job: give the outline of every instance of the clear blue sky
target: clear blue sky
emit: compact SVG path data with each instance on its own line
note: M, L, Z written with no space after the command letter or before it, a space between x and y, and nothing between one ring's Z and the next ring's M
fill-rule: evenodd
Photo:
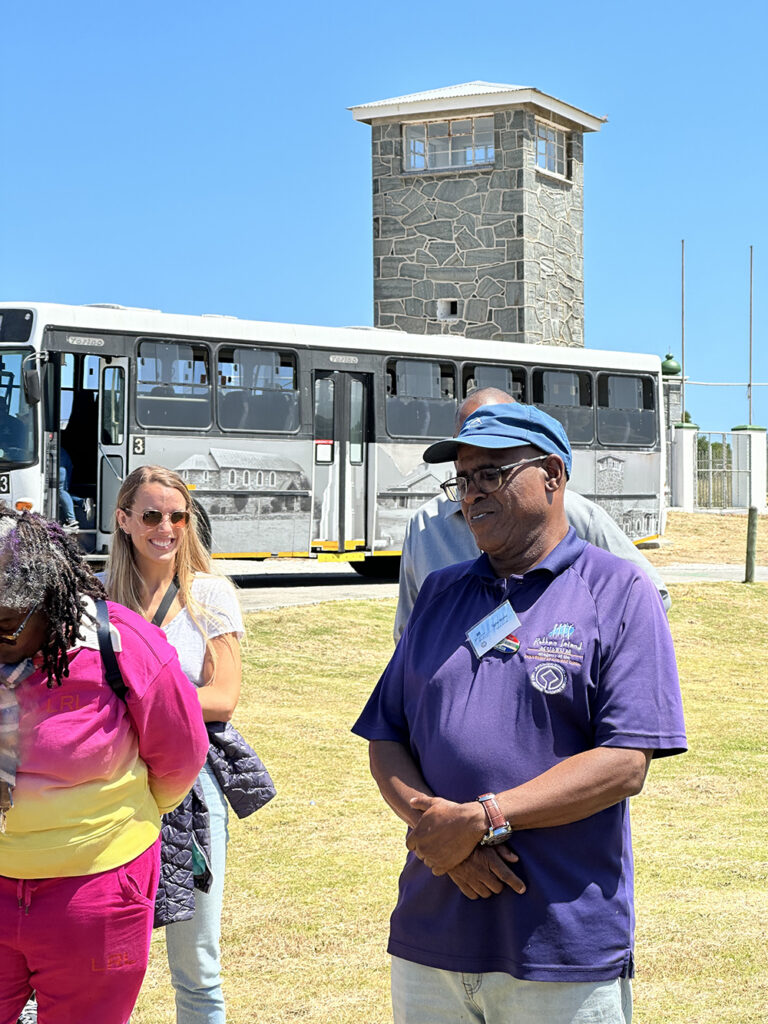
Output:
M0 8L0 133L0 298L73 302L108 301L190 313L217 312L258 319L342 325L372 323L370 132L346 111L346 106L477 79L532 86L610 119L600 133L585 138L586 346L680 355L680 241L686 239L686 371L691 380L746 381L748 362L748 276L750 243L755 248L754 380L768 382L765 303L768 277L765 5L757 2L567 2L531 3L390 0L386 3L273 4L256 0L134 0L125 4L91 0L23 0ZM745 389L688 388L686 405L701 427L722 431L747 420ZM768 426L768 387L754 388L753 423Z

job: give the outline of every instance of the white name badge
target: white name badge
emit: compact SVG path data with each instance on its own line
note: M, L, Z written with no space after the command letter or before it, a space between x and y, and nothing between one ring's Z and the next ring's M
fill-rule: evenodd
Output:
M501 605L467 631L466 635L477 657L482 658L485 653L496 645L519 625L520 621L507 599Z

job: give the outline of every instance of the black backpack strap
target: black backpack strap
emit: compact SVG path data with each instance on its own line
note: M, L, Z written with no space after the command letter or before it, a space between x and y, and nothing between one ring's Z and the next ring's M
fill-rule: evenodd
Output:
M178 579L174 576L165 593L160 603L152 620L152 624L161 627L164 619L179 590Z
M106 680L114 692L120 699L125 700L128 691L123 679L112 643L107 605L105 601L100 599L95 601L97 620L97 633L100 651L105 671Z

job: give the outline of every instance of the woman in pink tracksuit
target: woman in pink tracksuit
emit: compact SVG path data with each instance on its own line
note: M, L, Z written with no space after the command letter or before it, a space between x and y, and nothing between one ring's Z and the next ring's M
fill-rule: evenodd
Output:
M209 743L196 694L161 631L120 605L108 604L112 645L127 689L125 700L117 696L106 681L95 625L95 600L103 598L103 589L90 573L76 545L55 522L0 506L0 1024L14 1024L32 989L37 992L39 1024L69 1024L73 1021L124 1024L130 1015L146 970L158 873L160 815L176 806L188 791L205 759Z

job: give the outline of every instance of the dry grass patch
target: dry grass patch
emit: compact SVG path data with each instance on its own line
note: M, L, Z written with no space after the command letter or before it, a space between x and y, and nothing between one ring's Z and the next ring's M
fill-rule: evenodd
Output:
M275 776L279 797L249 820L232 822L223 945L229 1024L280 1024L295 1020L312 1024L385 1024L391 1020L386 938L404 847L402 826L384 805L368 773L365 745L348 732L391 651L392 601L339 603L279 610L250 616L244 692L237 723L257 748ZM691 749L685 756L654 762L644 794L633 802L638 914L636 1021L646 1024L763 1024L768 997L762 957L768 941L768 855L765 844L768 701L765 625L768 620L768 588L731 584L673 585L671 623L677 646ZM162 947L160 935L132 1024L171 1024L175 1020Z
M763 1024L768 990L763 963L768 937L768 853L765 840L765 823L768 806L764 783L768 766L768 684L765 666L768 653L764 624L768 621L768 588L733 584L673 585L671 620L683 688L690 750L684 757L658 760L653 766L643 795L633 802L634 845L637 864L638 947L637 1016L648 1024Z
M685 513L671 510L668 514L663 544L661 548L644 550L643 554L653 563L660 566L672 563L719 563L744 565L746 560L747 526L747 514ZM768 516L758 516L757 565L768 565Z
M388 917L395 899L403 839L398 823L381 801L368 772L365 744L348 731L392 651L393 601L330 604L278 610L248 617L249 642L244 654L244 688L236 723L260 753L275 779L279 797L251 818L232 822L223 929L223 955L229 1024L273 1024L295 1020L312 1024L383 1023L390 1019L388 962L385 951ZM171 1024L173 995L166 977L162 936L158 937L146 982L132 1024Z

